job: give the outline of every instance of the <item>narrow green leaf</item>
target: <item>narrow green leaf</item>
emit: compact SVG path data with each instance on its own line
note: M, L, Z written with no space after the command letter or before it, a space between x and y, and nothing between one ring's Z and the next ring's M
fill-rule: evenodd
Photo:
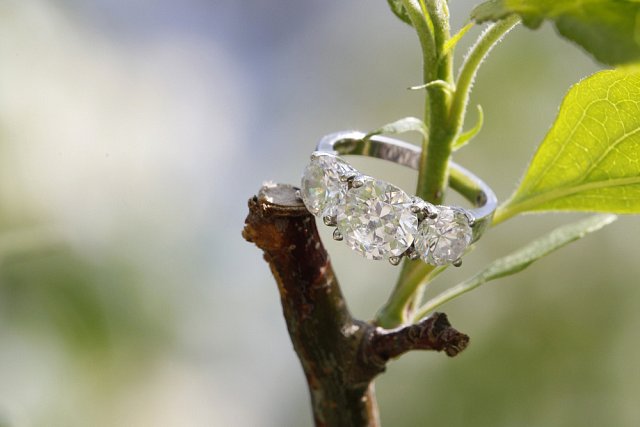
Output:
M483 23L489 21L497 21L512 13L505 4L503 0L487 0L473 8L470 14L470 18L478 23Z
M397 17L408 25L413 26L407 11L402 1L400 0L387 0L389 6L391 10Z
M475 137L479 132L482 128L484 120L483 110L481 106L477 104L478 117L477 121L473 128L461 134L456 140L453 145L452 150L456 151L463 147Z
M515 5L510 3L509 0L487 0L474 8L470 15L471 19L480 24L489 21L497 21L513 14L518 14L523 20L526 25L531 28L537 28L542 21L536 22L532 20L532 16L528 15L525 10L521 10ZM536 4L534 8L540 5L541 2L536 2L536 0L531 0Z
M443 50L441 56L447 55L454 50L457 44L462 38L473 26L475 22L470 22L462 28L453 36L445 42Z
M476 22L493 21L501 19L511 14L519 15L526 26L535 29L545 20L552 21L561 35L580 45L600 61L606 64L623 64L640 60L640 2L636 0L491 0L476 6L471 15Z
M414 131L420 133L425 139L428 138L428 130L426 124L420 119L413 117L406 117L385 125L380 128L370 132L363 139L367 139L375 135L384 134L397 134Z
M521 212L559 210L611 212L618 213L640 213L640 68L628 68L599 72L573 86L564 99L555 122L538 149L519 187L507 202L498 209L494 218L495 224Z
M420 309L416 318L422 318L437 307L490 281L518 273L539 259L557 250L566 245L602 228L616 220L616 215L605 214L603 215L595 215L574 223L556 228L548 234L533 241L515 252L502 258L495 260L475 275L461 283L441 293L429 301Z
M439 87L450 93L455 92L455 86L450 83L443 80L434 80L427 83L419 85L409 87L408 90L420 90Z

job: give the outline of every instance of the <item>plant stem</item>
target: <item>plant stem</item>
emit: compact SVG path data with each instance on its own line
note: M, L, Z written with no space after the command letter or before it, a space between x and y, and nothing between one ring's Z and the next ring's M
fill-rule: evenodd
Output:
M429 139L424 141L419 170L418 183L416 192L419 197L434 204L440 204L443 198L447 177L447 172L452 142L455 136L451 134L447 124L448 120L451 92L445 85L429 85L426 90L425 103L424 122L428 124L429 130ZM453 83L453 78L451 50L446 52L446 43L450 39L449 16L446 0L426 0L425 4L429 18L433 24L433 39L435 43L435 58L423 57L423 78L425 86L435 81L445 82L451 87Z
M467 56L461 68L457 83L453 85L452 56L453 50L450 46L449 14L446 0L419 0L419 8L412 0L402 0L419 38L423 55L423 82L426 89L425 102L424 122L428 124L429 138L424 138L419 167L418 183L416 194L423 199L434 204L442 204L448 179L449 162L452 152L453 143L462 130L470 91L477 71L483 60L495 44L511 29L519 22L518 17L509 17L493 25L481 35ZM411 319L416 299L421 290L437 273L433 268L423 267L416 267L417 263L405 260L396 285L388 301L377 314L376 322L385 327L394 327L404 323Z
M429 138L424 139L420 161L416 195L434 204L440 204L443 197L451 148L455 135L451 133L447 125L453 79L451 49L444 48L450 38L448 7L445 0L420 0L419 9L411 0L402 0L419 38L423 56L423 83L426 87L425 95L424 122L428 124ZM418 289L428 278L433 269L428 267L416 267L420 262L405 260L397 284L388 301L377 314L376 323L386 327L395 327L402 324L412 316L409 312Z
M433 24L433 37L435 44L435 58L423 57L423 83L427 86L425 94L424 123L428 123L429 138L424 140L420 162L416 194L425 200L435 204L441 204L447 180L447 171L451 148L454 137L447 129L447 121L453 83L452 51L446 47L450 37L449 12L446 0L420 0L426 14ZM398 283L388 303L383 309L387 308L401 314L404 322L411 317L411 311L418 293L435 274L432 266L416 266L416 262L405 261ZM431 84L434 82L442 82L442 84Z

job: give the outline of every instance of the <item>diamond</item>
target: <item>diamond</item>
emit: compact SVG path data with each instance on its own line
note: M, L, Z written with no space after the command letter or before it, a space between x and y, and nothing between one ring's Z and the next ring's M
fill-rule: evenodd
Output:
M313 153L310 164L305 169L301 183L301 195L304 203L307 208L312 214L331 217L335 216L335 209L337 205L342 204L348 187L347 183L343 182L340 178L356 173L355 169L339 157L330 154L322 153Z
M420 224L418 228L418 232L415 238L415 248L425 262L434 265L446 265L452 263L461 257L470 243L472 238L472 230L469 224L469 221L463 210L444 206L437 206L438 214L436 218L425 218Z
M401 256L412 244L418 225L417 216L410 210L412 199L407 194L397 187L384 181L368 177L362 177L363 185L357 188L352 188L347 192L344 204L337 206L337 227L349 247L358 252L368 259L378 260Z

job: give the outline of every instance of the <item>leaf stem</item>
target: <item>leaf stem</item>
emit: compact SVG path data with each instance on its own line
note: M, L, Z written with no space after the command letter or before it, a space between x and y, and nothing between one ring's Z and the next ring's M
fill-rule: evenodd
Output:
M483 60L491 50L501 39L506 34L519 23L519 18L515 15L506 18L492 25L483 33L472 47L465 59L459 73L456 85L456 91L452 101L451 112L451 119L453 128L457 135L461 130L463 125L470 92L477 72Z
M415 316L415 320L423 318L438 307L455 298L474 289L485 282L477 281L474 277L442 292L430 300L419 308Z
M496 211L493 220L493 225L503 222L512 217L521 213L534 211L543 206L579 193L596 190L603 188L622 187L629 185L636 185L640 183L640 177L634 176L591 182L570 187L558 188L542 193L525 198L511 198L501 205ZM630 212L616 209L611 206L606 206L599 209L590 209L593 211L612 212L619 213L630 213ZM578 210L571 206L568 208L557 207L556 210ZM548 207L544 210L552 210L553 208Z
M570 224L561 226L510 254L492 262L475 275L453 287L446 290L431 299L418 310L414 320L418 321L443 304L488 282L520 272L536 261L568 244L602 228L616 220L616 215L595 215Z

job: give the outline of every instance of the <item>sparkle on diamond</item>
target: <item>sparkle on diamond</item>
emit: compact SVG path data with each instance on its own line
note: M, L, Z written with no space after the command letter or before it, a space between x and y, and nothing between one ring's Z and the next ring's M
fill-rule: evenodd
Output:
M407 194L397 187L384 181L366 177L361 187L348 190L344 205L337 206L337 226L347 245L368 259L378 260L401 255L411 244L417 231L417 216L411 212L410 208L412 200Z
M427 217L420 223L415 240L415 248L425 262L434 265L446 265L455 261L461 257L470 243L472 238L472 231L468 219L464 213L460 210L444 206L438 206L438 218L432 219Z
M316 153L312 158L310 163L305 169L301 183L301 195L304 203L308 210L314 215L327 216L335 216L335 209L337 205L342 204L347 190L347 183L341 182L340 177L345 174L354 173L355 171L350 165L340 158L329 154L321 153Z

